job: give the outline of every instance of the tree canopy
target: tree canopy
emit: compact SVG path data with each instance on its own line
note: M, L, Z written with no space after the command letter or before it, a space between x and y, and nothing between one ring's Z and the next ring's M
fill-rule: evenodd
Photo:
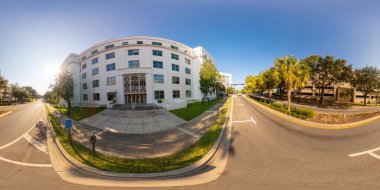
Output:
M361 90L363 94L364 98L364 106L366 105L367 101L367 96L376 92L377 89L380 88L379 83L380 85L380 70L377 68L371 66L367 66L359 69L355 69L351 83L353 86Z
M216 90L217 86L217 82L221 77L217 69L210 59L203 61L202 66L200 72L200 91L201 91L203 96L202 101L204 101L208 95L208 94L212 93Z

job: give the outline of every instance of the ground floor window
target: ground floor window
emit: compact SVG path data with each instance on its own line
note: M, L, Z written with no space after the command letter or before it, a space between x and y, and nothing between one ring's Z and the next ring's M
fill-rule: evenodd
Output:
M116 77L107 77L107 86L117 85L116 84Z
M83 100L86 101L88 100L88 94L83 94Z
M107 95L107 100L110 101L116 100L116 97L117 93L115 92L108 92Z
M154 96L156 101L157 100L162 99L160 100L164 99L164 91L154 91Z
M180 91L178 90L174 90L173 93L173 98L180 98Z
M191 90L186 90L186 97L191 97Z
M94 93L93 96L93 100L95 101L99 101L100 99L100 94L98 93Z

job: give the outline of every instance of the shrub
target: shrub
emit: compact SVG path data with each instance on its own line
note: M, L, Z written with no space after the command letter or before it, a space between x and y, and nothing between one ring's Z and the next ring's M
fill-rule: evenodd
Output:
M296 113L294 114L299 115L298 117L303 119L312 118L314 117L315 113L313 110L304 108L292 108L292 113ZM303 116L305 117L300 117Z

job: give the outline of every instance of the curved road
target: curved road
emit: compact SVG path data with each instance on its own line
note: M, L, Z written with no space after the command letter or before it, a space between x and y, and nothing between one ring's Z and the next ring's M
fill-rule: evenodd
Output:
M315 129L299 126L274 116L253 103L248 99L236 95L233 99L232 128L232 135L227 165L222 175L216 180L206 184L182 187L170 187L170 189L205 189L209 190L232 189L373 189L380 189L380 155L380 147L376 153L380 143L380 119L361 127L342 130L327 130ZM51 167L31 167L0 161L0 189L124 189L126 188L110 188L82 186L68 183L60 179ZM27 131L31 124L36 123L42 109L42 102L37 102L26 105L23 109L17 110L12 114L0 119L0 147L12 141ZM18 142L7 148L0 150L0 156L20 160L24 162L39 162L47 155L40 155L41 151L32 146L24 146L23 142ZM25 148L24 154L6 149L20 150L20 148ZM30 157L24 156L29 152L35 152L36 157ZM45 143L42 138L40 143ZM20 153L18 157L13 156Z

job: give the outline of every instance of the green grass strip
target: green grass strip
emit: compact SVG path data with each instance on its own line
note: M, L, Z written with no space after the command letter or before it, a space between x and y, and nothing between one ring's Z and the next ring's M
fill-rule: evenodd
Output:
M102 111L107 108L105 107L95 107L97 108L91 107L81 107L83 108L77 107L72 107L70 111L71 111L71 118L78 121L91 116L101 111ZM66 108L62 108L56 105L54 107L60 112L63 114L65 114L67 116L68 109Z
M187 121L188 121L200 115L209 109L222 100L222 98L220 97L216 98L216 99L209 102L197 102L188 104L186 108L179 109L170 111L170 112L183 119Z
M227 111L231 101L229 98L221 110L221 114L215 122L199 140L191 146L179 152L166 156L154 158L140 159L132 159L116 157L98 153L94 156L91 150L74 140L73 141L72 145L70 145L68 137L65 131L54 117L50 110L46 107L51 124L56 135L64 149L72 156L79 161L85 164L105 171L125 173L149 173L170 171L188 166L198 161L210 151L219 135L223 125L227 117Z

